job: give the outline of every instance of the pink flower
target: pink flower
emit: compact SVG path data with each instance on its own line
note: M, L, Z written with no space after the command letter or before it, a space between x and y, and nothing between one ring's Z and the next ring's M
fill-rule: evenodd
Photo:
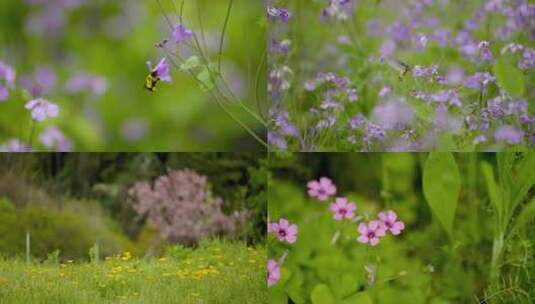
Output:
M31 115L34 120L38 121L42 121L49 117L56 117L59 112L59 107L55 104L48 101L42 98L38 98L30 101L26 103L25 108L31 111Z
M280 219L278 223L272 223L268 224L268 232L274 233L281 242L285 241L291 244L295 242L297 237L298 228L296 224L291 224L285 219Z
M378 215L379 219L383 224L386 230L390 230L390 232L394 235L399 235L404 228L404 223L401 221L397 221L397 215L394 211L390 210L385 211L381 212Z
M278 282L280 278L280 267L276 261L271 259L268 260L267 269L267 281L268 287L270 287Z
M329 178L325 177L321 177L318 181L314 180L308 182L307 185L308 189L308 193L310 197L315 197L321 201L325 201L331 196L336 194L336 187Z
M357 239L358 242L365 244L369 244L372 246L376 246L379 242L381 236L382 238L385 234L385 228L382 222L378 221L371 221L367 224L362 222L358 227L358 232L359 230L360 235Z
M334 215L334 219L337 220L350 219L354 217L354 211L356 210L356 206L354 203L350 202L345 198L339 197L340 198L336 198L336 201L330 205L330 211L332 211Z

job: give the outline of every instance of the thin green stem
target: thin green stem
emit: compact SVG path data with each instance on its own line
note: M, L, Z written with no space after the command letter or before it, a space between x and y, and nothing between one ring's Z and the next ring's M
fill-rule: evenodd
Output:
M219 73L221 73L221 69L222 51L224 40L225 35L226 31L229 21L233 4L233 0L229 0L229 1L226 14L220 39L219 48L218 65L218 69Z

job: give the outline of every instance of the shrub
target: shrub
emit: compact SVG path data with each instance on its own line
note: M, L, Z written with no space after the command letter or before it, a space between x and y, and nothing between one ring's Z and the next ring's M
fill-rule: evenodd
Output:
M223 213L222 208L223 202L221 198L212 196L206 177L188 169L172 171L165 175L158 177L153 185L146 181L136 182L129 192L134 208L139 214L147 216L148 221L159 229L162 238L173 243L194 244L203 238L214 235L230 234L236 230L240 223L244 221L247 216L247 212L235 212L230 216Z

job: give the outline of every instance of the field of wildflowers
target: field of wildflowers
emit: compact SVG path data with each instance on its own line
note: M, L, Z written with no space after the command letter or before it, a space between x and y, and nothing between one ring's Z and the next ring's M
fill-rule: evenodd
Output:
M534 102L535 98L535 3L528 0L404 0L400 1L378 0L271 0L267 9L269 24L269 59L268 92L271 104L268 140L272 149L295 151L482 151L525 150L535 146Z
M348 153L278 154L272 157L269 186L268 269L269 303L358 304L387 303L531 303L535 300L534 261L535 231L535 175L533 170L535 155L506 153L490 154L456 154L435 152L427 154L389 153Z
M76 0L5 0L0 2L0 151L226 151L241 148L258 151L264 144L265 124L260 114L265 107L265 77L259 77L264 70L263 57L266 36L262 3L254 1L115 0L110 1Z
M0 304L23 303L193 303L266 303L268 294L265 279L267 258L265 241L267 173L263 154L247 153L1 153L0 158Z
M265 270L266 256L265 249L261 247L249 247L244 244L213 241L202 243L198 249L192 251L182 247L170 247L167 254L159 258L135 258L128 252L106 258L105 261L82 262L69 260L61 262L51 260L41 264L29 264L22 261L0 260L0 304L21 303L68 303L72 304L85 303L249 303L267 303L267 289L265 285Z

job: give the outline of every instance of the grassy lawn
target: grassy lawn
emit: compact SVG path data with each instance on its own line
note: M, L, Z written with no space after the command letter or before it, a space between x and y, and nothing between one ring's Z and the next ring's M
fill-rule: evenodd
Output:
M194 250L179 247L171 248L162 258L149 258L145 259L132 257L128 252L108 258L99 263L91 262L66 261L60 262L26 263L21 260L0 260L0 303L70 303L248 303L267 303L267 289L265 280L266 248L254 248L238 243L211 242L202 245Z

